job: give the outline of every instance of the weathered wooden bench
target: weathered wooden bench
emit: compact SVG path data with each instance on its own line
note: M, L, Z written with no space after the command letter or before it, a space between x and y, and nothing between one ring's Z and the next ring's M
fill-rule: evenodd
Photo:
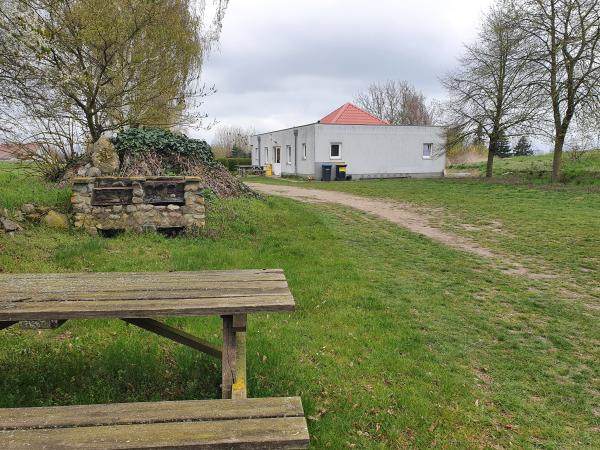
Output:
M307 448L309 439L301 402L299 397L232 400L211 400L141 403L37 408L0 409L0 445L2 449L196 449L214 448L233 449L280 449Z
M0 449L70 448L103 449L308 448L309 438L300 398L246 399L246 339L247 313L293 311L295 304L282 270L261 270L151 273L0 274L0 330L21 321L117 318L222 360L222 400L212 400L57 407L0 409ZM219 314L223 321L223 343L220 347L159 321L158 317L206 316Z

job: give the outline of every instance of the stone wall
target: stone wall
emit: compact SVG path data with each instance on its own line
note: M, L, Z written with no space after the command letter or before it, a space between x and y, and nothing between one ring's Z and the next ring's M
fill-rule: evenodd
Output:
M75 216L74 226L91 234L112 230L132 230L138 232L159 230L164 229L168 230L181 228L186 230L205 226L205 200L202 192L203 186L199 177L80 177L73 180L73 193L71 200ZM166 182L171 181L184 184L184 204L150 204L146 202L144 187L147 183ZM93 204L94 191L106 185L113 185L118 186L125 185L130 196L123 200L117 200L118 204L97 206Z

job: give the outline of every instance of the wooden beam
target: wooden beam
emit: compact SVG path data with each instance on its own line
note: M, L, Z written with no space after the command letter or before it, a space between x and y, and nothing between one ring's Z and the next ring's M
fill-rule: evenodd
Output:
M245 314L237 314L233 316L233 330L236 332L246 332L247 324L247 315Z
M0 330L2 330L11 326L17 323L16 321L2 321L4 322L0 322Z
M222 316L223 322L223 338L222 361L222 399L232 399L232 386L235 380L236 366L236 334L233 328L233 316L229 315Z
M243 399L247 398L247 389L246 366L246 332L236 332L236 365L235 382L232 386L232 399Z
M197 337L153 319L145 318L125 318L121 320L174 341L210 355L218 358L222 358L222 352L220 348L209 343Z

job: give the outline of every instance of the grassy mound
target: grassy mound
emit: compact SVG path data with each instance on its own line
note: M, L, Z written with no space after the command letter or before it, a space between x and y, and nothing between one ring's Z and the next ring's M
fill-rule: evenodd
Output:
M121 162L119 176L149 176L182 175L202 177L205 186L213 192L218 198L236 197L244 195L256 195L250 189L234 176L221 164L214 157L210 147L205 141L190 138L182 134L158 128L133 128L121 132L112 140L118 153Z

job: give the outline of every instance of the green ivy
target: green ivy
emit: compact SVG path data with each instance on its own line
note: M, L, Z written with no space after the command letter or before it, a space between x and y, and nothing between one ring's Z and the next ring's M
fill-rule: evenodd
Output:
M156 153L168 156L175 154L199 158L209 165L215 165L216 163L210 146L203 140L192 139L180 133L176 133L160 128L132 128L119 132L112 140L112 141L122 161L124 155L128 154L145 153Z

